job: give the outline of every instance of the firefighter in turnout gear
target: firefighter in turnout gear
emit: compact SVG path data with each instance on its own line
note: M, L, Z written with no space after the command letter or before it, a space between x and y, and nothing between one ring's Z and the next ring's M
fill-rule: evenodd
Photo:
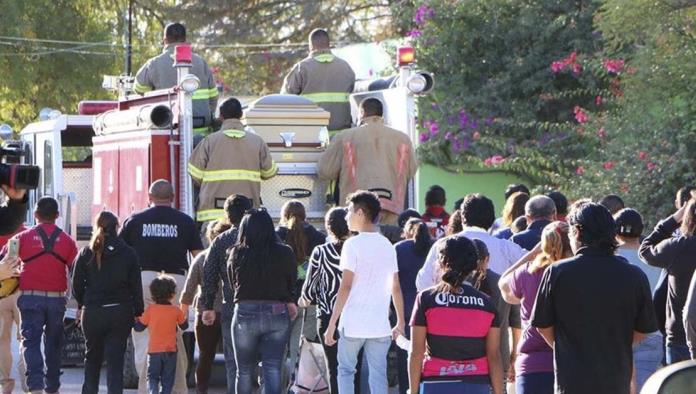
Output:
M222 218L224 214L223 206L227 197L233 194L248 196L256 207L261 206L260 189L261 181L273 177L277 172L277 165L273 160L268 147L261 137L253 133L244 131L244 127L241 122L242 111L240 102L234 98L229 98L219 107L222 126L220 130L206 137L193 151L188 166L188 171L196 185L200 185L196 216L197 222L205 222Z
M338 179L340 191L339 204L345 203L347 196L357 190L370 190L379 196L382 210L381 224L396 225L399 213L404 211L407 183L416 173L417 163L413 146L407 134L383 125L383 107L381 101L375 98L366 98L360 105L362 123L359 127L343 131L337 134L318 162L318 174L320 178L330 180Z
M171 23L166 26L164 32L164 49L162 54L152 58L140 68L136 75L134 89L136 93L142 94L151 90L168 89L177 85L177 69L173 67L175 45L186 42L186 29L181 23ZM211 70L205 60L193 53L191 72L200 79L200 88L193 93L193 130L195 134L207 134L210 130L214 113L217 106L218 92Z
M311 100L330 113L330 121L328 129L334 131L350 128L352 124L349 100L349 95L353 90L355 82L355 73L347 62L333 55L330 49L330 42L328 32L322 29L316 29L309 35L310 55L296 64L285 78L281 93L301 95Z

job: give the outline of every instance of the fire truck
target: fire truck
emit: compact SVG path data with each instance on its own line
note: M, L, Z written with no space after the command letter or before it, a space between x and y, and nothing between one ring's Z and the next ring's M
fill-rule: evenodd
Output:
M113 211L122 222L130 215L148 207L148 185L156 179L168 179L175 187L175 207L193 217L194 213L193 184L186 170L193 146L192 95L199 85L198 79L191 72L191 46L178 45L175 52L175 66L178 74L178 84L172 88L139 95L130 94L129 80L125 78L105 78L105 87L116 88L121 92L117 101L85 101L80 103L76 116L52 112L47 119L27 125L19 135L27 149L27 162L42 167L39 187L29 193L30 205L43 196L52 196L60 202L59 226L80 243L87 243L91 234L92 218L103 209ZM264 205L275 219L279 218L281 206L290 199L300 200L307 209L308 221L321 224L326 210L327 183L317 178L316 162L329 141L328 125L329 113L302 96L274 94L259 98L246 105L243 118L247 131L257 133L265 140L278 167L278 175L262 183L261 194ZM404 47L397 50L398 74L387 78L356 82L355 92L349 96L354 122L358 123L358 105L366 97L377 97L384 103L385 120L391 127L404 131L417 144L415 96L431 92L434 83L432 74L415 70L415 53L412 47ZM83 360L82 348L68 349L65 362L79 363ZM129 387L138 383L132 365L126 366L126 382ZM409 186L408 206L413 206L418 177ZM67 315L74 317L75 309L69 309ZM27 224L34 220L29 214Z

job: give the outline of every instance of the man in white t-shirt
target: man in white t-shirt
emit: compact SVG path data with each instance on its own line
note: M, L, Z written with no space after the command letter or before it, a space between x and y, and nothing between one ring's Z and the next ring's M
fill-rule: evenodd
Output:
M348 197L347 219L350 230L360 233L345 242L341 253L340 264L343 274L334 309L325 336L325 342L329 347L336 344L335 333L336 325L340 317L338 347L338 384L340 393L353 393L358 354L362 348L369 364L369 385L371 394L384 394L388 393L387 368L387 355L392 339L404 334L403 300L398 275L396 252L390 242L378 232L377 220L380 212L379 198L373 193L365 191L357 191ZM389 316L390 300L394 304L397 316L397 323L394 328L390 327Z

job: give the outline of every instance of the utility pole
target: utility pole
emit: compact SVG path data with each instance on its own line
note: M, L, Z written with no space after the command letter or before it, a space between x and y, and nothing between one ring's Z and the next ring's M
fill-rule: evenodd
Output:
M132 55L132 30L133 10L133 6L134 0L128 0L127 28L126 50L125 55L125 75L132 76L132 61L131 63Z

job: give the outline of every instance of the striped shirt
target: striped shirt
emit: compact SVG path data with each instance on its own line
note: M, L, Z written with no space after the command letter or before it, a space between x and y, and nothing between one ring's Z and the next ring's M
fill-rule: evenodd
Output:
M423 380L457 380L472 383L490 383L486 347L486 337L491 327L499 327L499 320L495 308L486 295L469 285L464 285L458 294L437 291L434 287L418 293L410 325L426 327L426 337L427 353L423 363L422 376Z
M342 276L342 272L339 266L341 251L343 244L338 243L329 242L315 247L310 258L308 267L307 276L302 289L302 296L313 304L317 304L317 316L331 316L340 285Z

